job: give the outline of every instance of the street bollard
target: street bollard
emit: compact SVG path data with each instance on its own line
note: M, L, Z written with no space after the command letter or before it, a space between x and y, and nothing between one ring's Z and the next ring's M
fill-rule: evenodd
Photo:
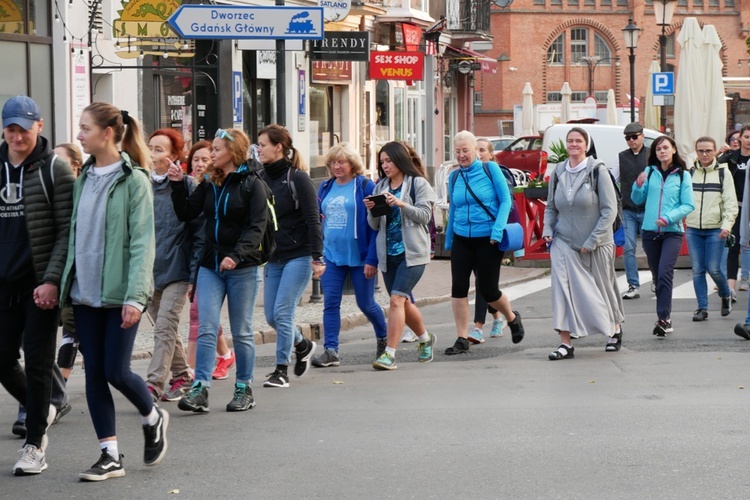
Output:
M312 291L309 299L309 303L321 303L323 296L321 290L320 278L312 278Z

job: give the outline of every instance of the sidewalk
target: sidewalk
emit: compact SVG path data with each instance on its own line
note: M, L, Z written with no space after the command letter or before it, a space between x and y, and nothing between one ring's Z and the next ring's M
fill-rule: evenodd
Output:
M414 295L417 305L426 305L449 301L451 288L450 260L435 259L428 265L422 278L414 290ZM305 337L317 340L323 336L322 318L323 312L323 303L309 303L313 285L309 284L303 296L295 319ZM514 284L535 279L549 273L549 268L530 268L502 266L500 276L500 289ZM253 320L256 344L276 343L276 332L266 324L263 308L263 291L261 286L256 304ZM367 323L366 319L357 306L354 295L345 295L342 300L341 309L341 332ZM143 317L134 348L133 359L150 357L153 346L153 326L148 318ZM180 332L186 343L189 327L189 302L181 313ZM376 292L376 301L387 311L389 300L379 272L380 287ZM225 304L221 318L221 322L225 332L229 334L229 323ZM231 334L226 338L231 347ZM472 293L474 283L472 279Z

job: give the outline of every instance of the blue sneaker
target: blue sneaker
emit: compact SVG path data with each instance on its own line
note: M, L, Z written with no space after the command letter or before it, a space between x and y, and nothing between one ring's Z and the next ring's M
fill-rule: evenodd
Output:
M418 353L419 351L418 360L420 362L426 363L432 361L434 357L433 351L433 347L436 342L436 336L431 333L428 333L429 337L429 340L418 344Z
M490 338L497 338L503 336L503 330L506 325L506 319L501 315L499 319L492 320L493 322L490 334Z
M481 328L475 328L469 332L468 337L468 341L474 344L480 344L485 342Z
M374 369L379 370L393 370L397 369L396 360L385 351L372 365Z

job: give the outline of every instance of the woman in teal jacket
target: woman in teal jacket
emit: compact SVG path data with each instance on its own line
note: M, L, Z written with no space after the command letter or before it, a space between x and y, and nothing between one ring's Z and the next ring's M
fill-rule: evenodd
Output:
M652 334L662 337L673 331L671 319L672 294L674 269L683 241L684 230L682 220L695 209L694 203L691 177L682 158L678 154L674 140L666 136L661 136L652 143L648 166L638 177L632 188L632 201L638 205L646 204L642 228L642 242L656 286L658 320Z
M135 406L140 416L145 438L144 461L145 465L157 465L167 452L168 413L155 405L143 379L131 371L130 362L133 346L141 316L151 295L155 252L153 197L147 171L142 168L150 163L150 156L138 121L110 104L98 102L87 106L81 116L78 139L89 158L74 186L69 250L62 283L62 303L72 303L80 350L85 359L86 397L92 421L99 440L101 456L93 466L79 475L82 481L100 481L125 475L116 435L114 402L109 386L116 388Z

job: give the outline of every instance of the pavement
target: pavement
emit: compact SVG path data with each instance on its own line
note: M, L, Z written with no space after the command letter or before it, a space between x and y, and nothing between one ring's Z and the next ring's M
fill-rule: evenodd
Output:
M182 499L244 498L471 499L745 499L750 488L747 454L750 432L747 423L750 343L734 335L732 327L746 317L748 292L739 292L734 312L721 318L719 297L712 292L707 322L691 322L695 301L690 270L676 270L672 316L675 332L662 339L651 335L656 315L648 271L641 272L641 299L625 301L624 347L617 353L604 352L606 340L602 335L575 341L575 359L551 362L546 357L560 342L551 328L550 276L544 275L503 288L521 314L527 335L520 344L512 344L509 334L472 347L466 355L445 356L456 335L451 308L446 302L419 307L430 330L438 338L433 363L417 363L416 344L401 344L397 352L398 371L377 372L371 366L376 348L371 326L357 326L342 334L340 367L310 370L303 378L292 377L289 389L263 388L263 376L275 365L275 344L258 345L253 390L258 405L249 412L227 413L223 407L232 397L234 369L227 380L212 383L209 415L178 411L176 403L161 403L170 414L169 451L158 467L142 465L143 439L138 413L120 393L113 390L117 411L117 434L127 476L99 483L79 483L77 474L95 462L100 453L86 404L84 375L77 366L68 384L73 410L50 429L49 468L36 478L10 476L21 441L9 433L18 405L5 391L0 391L0 486L3 498ZM148 359L133 360L134 373L145 375ZM508 267L501 274L506 281L512 273ZM434 286L449 286L435 277Z
M414 296L418 306L422 306L444 302L450 300L451 283L450 268L450 260L434 259L428 265L423 276L414 290ZM323 313L323 301L321 295L318 302L311 302L313 287L311 283L307 288L297 309L295 319L304 336L313 340L317 340L323 337L322 317ZM512 265L505 265L501 267L500 280L501 289L509 286L538 278L548 273L550 269L516 267ZM276 343L276 333L265 321L262 285L256 303L255 313L253 319L256 345ZM347 331L368 322L357 306L354 295L345 295L342 300L341 311L341 331ZM153 325L147 316L141 322L134 349L134 359L150 357L153 349ZM180 332L186 343L189 329L189 309L187 304L182 313L180 324ZM386 314L389 299L384 286L380 286L376 291L376 301L383 307ZM225 332L230 332L226 304L222 312L221 321ZM226 338L231 347L231 334ZM382 276L378 272L378 279L382 281Z

